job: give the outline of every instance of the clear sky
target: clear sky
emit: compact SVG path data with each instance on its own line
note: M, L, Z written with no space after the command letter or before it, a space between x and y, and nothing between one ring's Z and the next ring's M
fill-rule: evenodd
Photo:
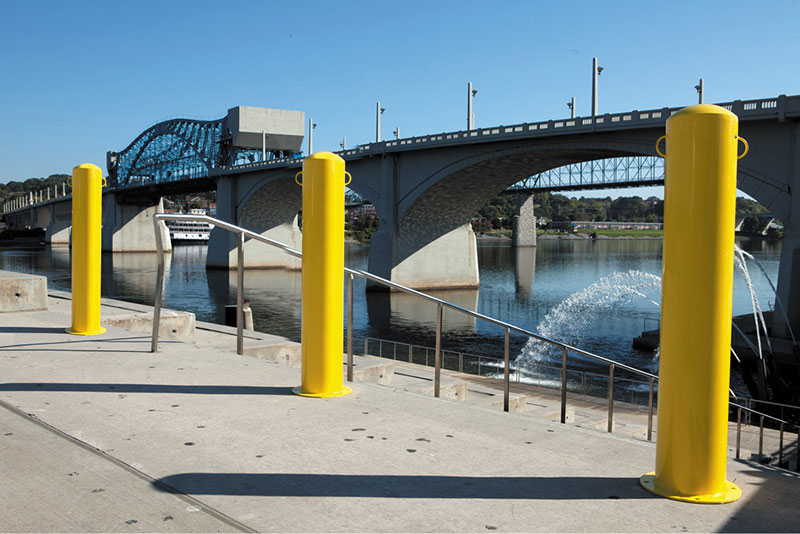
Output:
M477 127L568 117L567 100L575 95L578 115L590 114L592 56L597 56L604 70L600 78L600 112L612 112L694 104L697 97L693 86L704 77L707 103L800 93L800 1L571 2L458 0L333 2L297 1L72 1L0 0L0 182L69 172L76 164L91 162L105 168L105 151L124 149L139 133L161 120L177 117L208 119L223 117L230 106L247 105L302 110L318 124L314 137L314 150L337 150L344 135L349 146L374 140L376 100L387 109L382 119L384 139L399 125L402 137L462 129L466 124L466 85L469 80L479 92L473 103ZM662 195L658 188L624 189L622 194ZM593 196L617 196L614 190L592 192Z

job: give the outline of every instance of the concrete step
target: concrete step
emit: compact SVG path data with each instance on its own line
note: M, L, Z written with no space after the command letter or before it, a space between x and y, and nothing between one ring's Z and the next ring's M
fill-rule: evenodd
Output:
M353 367L353 382L358 383L370 383L388 386L393 385L394 381L394 362L385 359L366 356L354 356ZM347 369L346 355L344 355L345 360L344 362L343 371L346 381Z
M393 386L399 389L428 396L434 396L434 387L433 372L429 377L421 373L410 370L403 366L399 366L394 367ZM442 375L440 382L440 398L449 400L464 401L467 396L467 386L465 382Z
M162 309L160 314L159 327L159 339L167 339L191 342L195 341L195 314ZM151 334L153 327L153 318L152 313L130 313L107 316L102 318L101 324L116 327L135 332Z
M0 313L43 310L47 310L47 279L43 276L5 271L0 271Z

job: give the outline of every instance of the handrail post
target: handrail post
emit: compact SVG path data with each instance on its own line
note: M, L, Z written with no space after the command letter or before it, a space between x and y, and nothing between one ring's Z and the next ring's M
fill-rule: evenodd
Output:
M157 274L156 291L153 309L151 352L154 353L158 352L158 334L160 326L160 311L163 297L164 267L163 246L158 217L154 215L153 221L155 232L155 237L158 261Z
M348 300L347 315L347 381L352 382L353 380L353 280L354 278L352 274L348 274L347 281L347 302Z
M561 423L566 424L566 410L567 388L567 358L568 352L566 346L562 346L562 358L561 381Z
M440 362L441 340L443 305L440 302L437 307L436 332L435 349L434 364L435 368L434 381L434 396L438 398L440 397L440 385L441 371Z
M364 348L363 355L366 356L368 355L368 342L369 338L366 336L365 335L364 342Z
M648 416L647 439L648 441L652 441L653 416L654 398L654 379L651 377L649 380L649 389L648 412Z
M740 405L737 410L737 424L736 447L736 460L740 459L741 432L741 421L742 409Z
M244 233L238 233L237 242L237 314L236 318L237 324L237 355L244 355L243 327L244 325L243 298L244 272Z
M510 356L509 352L510 335L510 331L508 327L505 328L504 353L504 411L509 412L510 388Z
M782 422L780 423L779 446L779 459L778 466L781 467L783 462L783 449L784 427L784 423Z
M614 373L615 365L611 364L609 367L609 375L608 398L608 415L607 432L612 434L613 430L613 409Z
M759 443L759 463L763 463L763 444L764 422L764 416L760 414Z

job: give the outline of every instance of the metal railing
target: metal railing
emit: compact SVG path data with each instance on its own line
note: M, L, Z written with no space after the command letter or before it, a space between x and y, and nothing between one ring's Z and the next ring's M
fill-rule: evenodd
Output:
M654 385L658 377L653 374L557 341L544 337L525 329L496 319L382 278L366 271L345 267L347 299L347 381L353 380L353 281L356 276L366 279L398 291L414 295L437 305L434 357L434 396L440 397L442 358L441 338L442 334L442 315L445 307L498 326L504 329L503 385L504 395L504 411L509 412L511 366L510 361L510 335L512 331L556 347L561 350L561 410L560 417L561 423L566 423L567 407L567 362L570 353L607 365L608 369L607 432L613 432L614 386L614 373L618 369L646 378L648 386L648 412L647 439L652 440L654 397ZM154 215L153 220L158 256L157 282L154 309L151 352L158 352L158 336L161 306L163 298L164 264L164 250L159 223L164 220L204 222L237 235L237 354L243 354L243 310L244 246L245 238L253 239L280 249L292 256L302 258L302 253L285 244L232 224L204 215L158 213ZM798 426L740 405L735 405L740 409L768 418L781 425L781 430L785 425Z
M365 337L354 342L357 346L360 340L363 345L362 354L432 367L435 348L427 346L371 337ZM442 349L441 354L441 364L443 369L494 379L503 369L503 358ZM510 363L511 382L520 385L556 389L560 389L560 382L553 379L560 378L561 368L541 362L524 362L513 359ZM604 397L608 390L607 383L608 375L596 373L588 370L568 369L568 392L585 397L601 398L601 389ZM626 402L632 405L647 406L649 400L641 398L643 393L648 391L649 382L615 376L615 402ZM620 382L627 383L628 387L619 388Z

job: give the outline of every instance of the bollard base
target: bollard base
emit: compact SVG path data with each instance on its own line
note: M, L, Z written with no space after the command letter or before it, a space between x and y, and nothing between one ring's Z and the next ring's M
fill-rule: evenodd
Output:
M699 504L723 504L733 502L739 499L742 494L741 489L733 483L726 481L726 491L718 494L692 495L688 496L680 495L673 495L668 492L665 492L655 487L655 473L650 473L643 475L640 479L640 485L645 489L653 494L673 500Z
M66 329L65 328L65 332L70 334L77 335L89 336L94 335L98 335L106 332L107 330L102 327L96 330L87 332L82 332L74 331L71 327Z
M307 393L302 391L302 386L299 386L292 389L292 392L297 395L307 397L321 398L334 397L339 397L347 395L351 393L352 389L343 385L342 389L335 391L320 393Z

